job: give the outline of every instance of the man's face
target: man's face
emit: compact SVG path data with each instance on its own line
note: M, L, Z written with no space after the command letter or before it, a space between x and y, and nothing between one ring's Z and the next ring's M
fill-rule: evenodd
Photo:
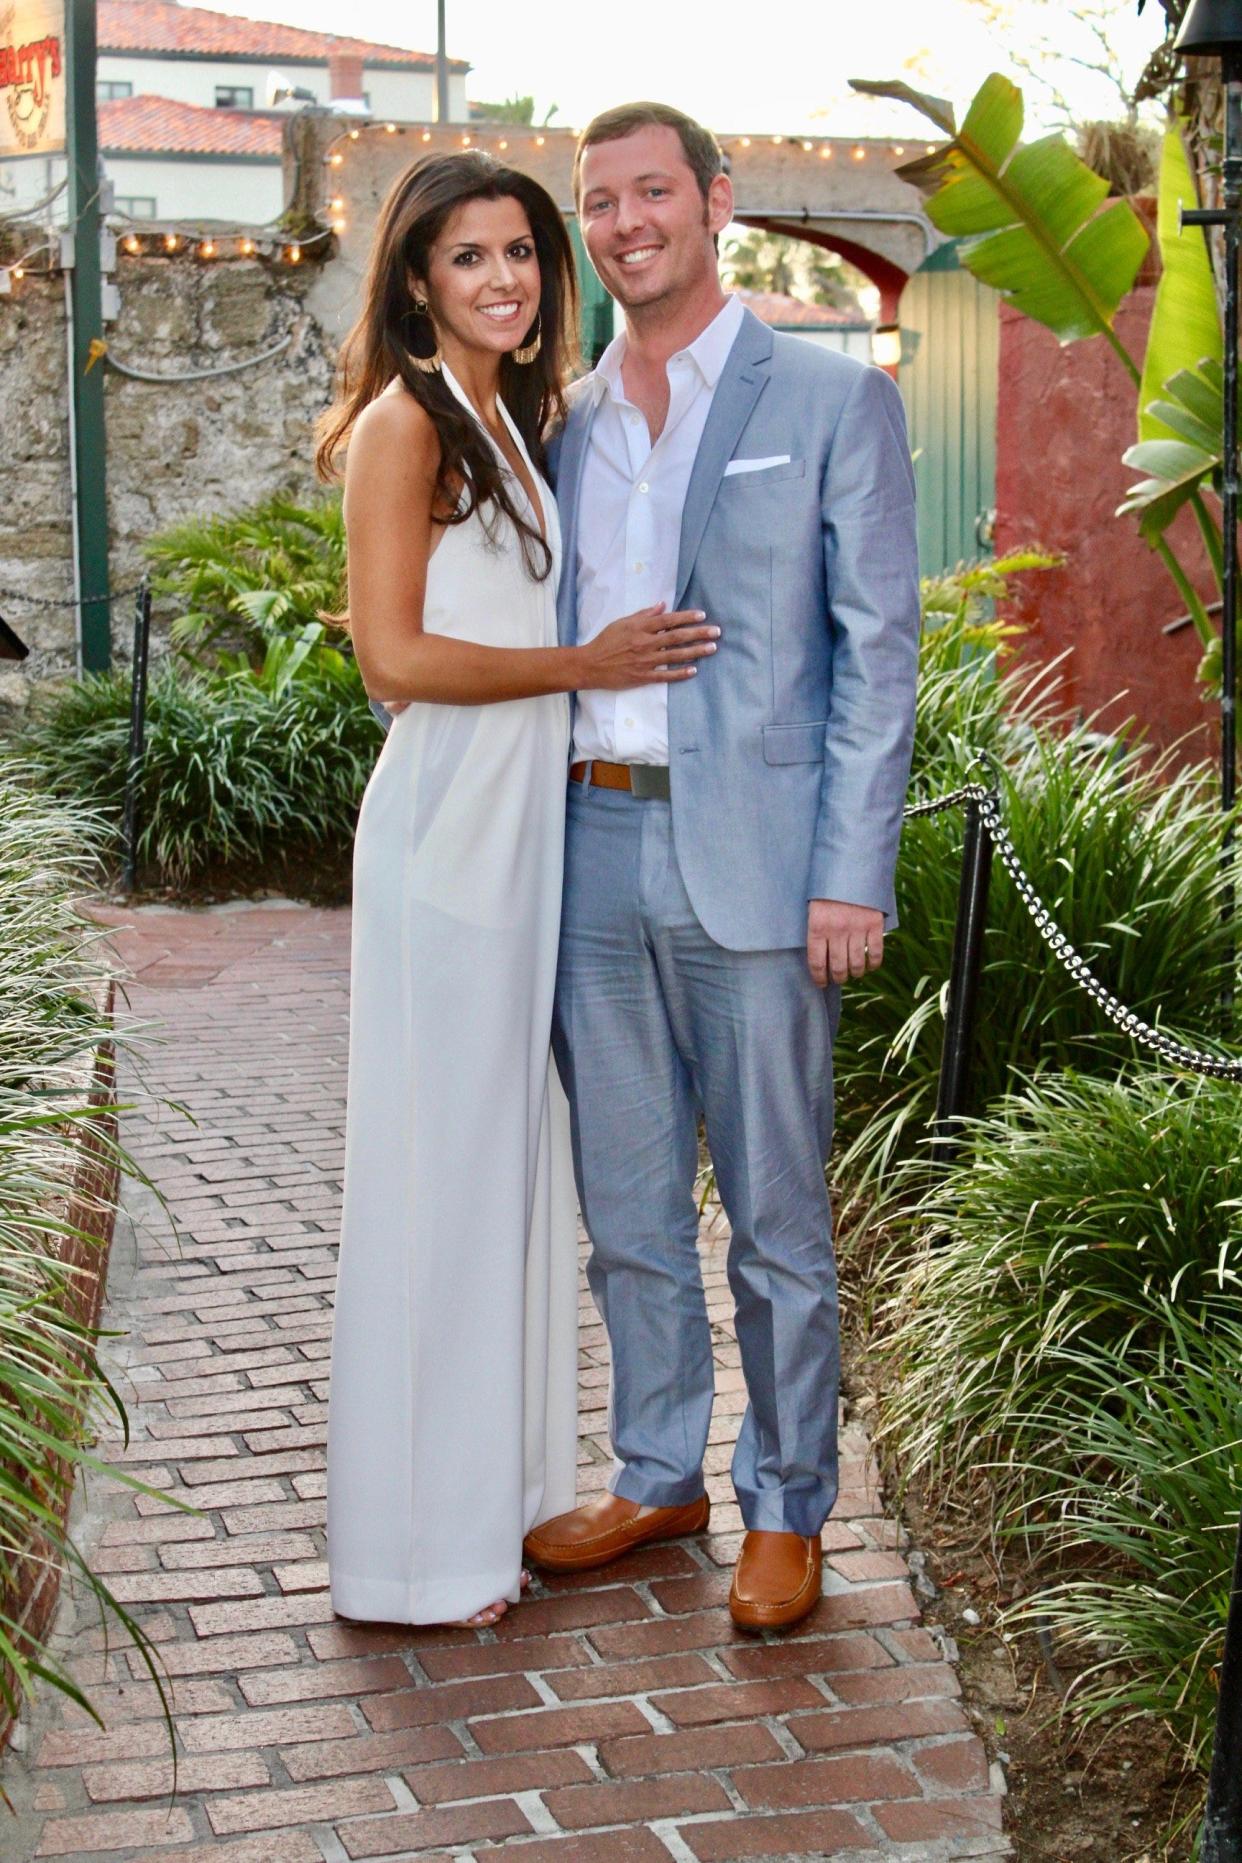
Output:
M725 176L714 179L706 204L674 128L652 124L618 139L589 146L584 152L579 179L582 232L589 256L607 290L626 309L635 309L693 293L718 271L712 236L728 224L732 207L732 190Z

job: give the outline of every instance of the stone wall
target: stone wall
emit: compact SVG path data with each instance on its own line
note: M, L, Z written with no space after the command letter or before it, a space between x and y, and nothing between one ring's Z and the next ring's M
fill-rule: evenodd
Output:
M305 498L315 490L311 459L313 423L330 398L335 346L308 305L320 267L230 257L208 261L185 254L118 256L121 317L106 330L110 354L135 369L170 375L243 361L290 337L288 348L274 358L220 377L148 383L107 372L106 407L112 586L124 589L141 574L143 540L172 524L224 514L283 491ZM73 593L64 300L61 279L27 276L0 304L0 388L6 413L0 465L0 590L58 599ZM41 608L0 593L0 612L32 648L31 658L20 668L0 666L0 703L21 706L35 683L72 672L77 652L73 610ZM127 652L132 607L127 598L113 606L113 639L118 658Z

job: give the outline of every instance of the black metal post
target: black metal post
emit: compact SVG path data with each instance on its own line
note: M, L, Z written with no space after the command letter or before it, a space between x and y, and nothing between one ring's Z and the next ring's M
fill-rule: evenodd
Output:
M1242 1863L1242 1525L1240 1521L1230 1602L1219 1682L1217 1720L1201 1846L1201 1863Z
M122 876L124 891L132 894L136 885L138 839L140 831L139 810L139 791L143 767L151 603L149 580L144 576L138 592L135 607L132 660L130 726L123 813L122 842L123 857Z
M1221 805L1227 816L1233 811L1237 794L1237 624L1239 564L1237 531L1239 494L1238 430L1239 253L1242 248L1242 50L1234 46L1220 52L1225 99L1225 141L1223 165L1223 202L1220 208L1185 210L1182 224L1220 227L1223 231L1225 266L1225 304L1222 496L1223 559L1222 596ZM1234 918L1236 906L1234 831L1231 819L1226 821L1221 857L1226 880L1221 916L1228 925ZM1232 1034L1234 991L1231 965L1222 990L1222 1019L1225 1036Z
M982 818L981 804L973 798L965 804L965 833L936 1112L931 1149L933 1161L940 1166L950 1162L959 1141L955 1126L968 1109L970 1076L993 853L993 840Z

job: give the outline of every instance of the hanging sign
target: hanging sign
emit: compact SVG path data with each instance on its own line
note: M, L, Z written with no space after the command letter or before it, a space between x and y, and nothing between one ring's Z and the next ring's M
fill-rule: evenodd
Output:
M0 160L21 156L62 153L66 145L66 83L64 41L64 0L0 0Z

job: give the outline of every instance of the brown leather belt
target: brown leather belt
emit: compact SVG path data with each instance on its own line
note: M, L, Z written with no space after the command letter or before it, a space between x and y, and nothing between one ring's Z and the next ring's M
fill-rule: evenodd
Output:
M671 795L669 771L667 766L638 764L633 766L597 760L576 762L570 766L569 776L571 781L585 785L591 786L627 792L643 799L669 800Z

